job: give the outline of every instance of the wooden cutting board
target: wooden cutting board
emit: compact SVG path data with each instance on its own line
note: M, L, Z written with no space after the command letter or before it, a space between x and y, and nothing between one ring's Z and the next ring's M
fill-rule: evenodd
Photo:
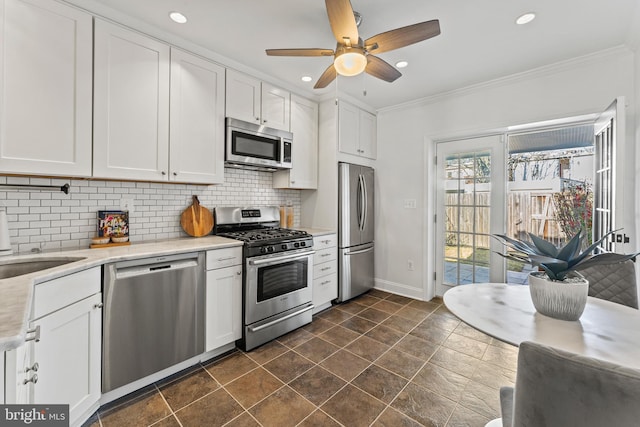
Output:
M199 201L196 195L193 195L193 200L191 205L182 212L180 222L181 226L186 233L194 237L199 237L207 235L212 231L214 224L213 216L210 210L200 205Z

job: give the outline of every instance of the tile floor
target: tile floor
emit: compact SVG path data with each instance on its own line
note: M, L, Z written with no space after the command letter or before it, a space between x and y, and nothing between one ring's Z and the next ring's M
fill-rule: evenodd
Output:
M217 360L201 364L148 387L133 397L125 397L100 409L88 423L91 427L134 426L348 426L482 426L491 419L499 416L499 386L514 384L517 348L497 341L463 324L445 308L440 299L424 302L374 290L356 299L322 312L308 325L247 353L237 350Z

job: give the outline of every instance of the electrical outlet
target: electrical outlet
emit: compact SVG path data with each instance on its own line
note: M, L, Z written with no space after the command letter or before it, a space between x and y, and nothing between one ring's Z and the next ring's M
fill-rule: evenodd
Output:
M134 199L132 198L122 198L120 201L120 209L124 211L128 211L130 214L134 212Z
M407 267L408 271L414 271L414 261L412 260L408 260L407 263Z

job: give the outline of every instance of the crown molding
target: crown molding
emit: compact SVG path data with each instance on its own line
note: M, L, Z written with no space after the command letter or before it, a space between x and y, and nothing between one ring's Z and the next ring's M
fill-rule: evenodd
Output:
M490 88L496 88L536 78L547 76L574 69L602 61L608 58L635 54L627 45L620 45L611 48L532 69L476 84L418 99L393 106L379 109L378 112L385 112L420 107L440 102L452 98L464 96Z

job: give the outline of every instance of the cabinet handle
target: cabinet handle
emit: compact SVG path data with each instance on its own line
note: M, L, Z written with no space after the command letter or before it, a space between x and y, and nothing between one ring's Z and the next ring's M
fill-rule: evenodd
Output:
M32 371L37 372L39 369L39 363L37 362L30 367L27 367L25 371L26 372Z
M332 241L329 239L324 240L320 241L325 244L328 244Z
M291 180L291 183L294 184L295 184L295 180Z
M267 123L267 120L265 119L264 118L263 123Z
M243 272L240 271L236 272L236 275L240 276L242 273Z
M259 117L255 117L256 122L257 121L260 121L260 118Z
M231 257L226 257L218 258L217 261L222 262L220 261L225 261L232 260L236 258L235 256L229 256Z
M178 174L175 172L173 172L173 176L177 176Z
M166 174L166 172L165 171L161 171L161 173L164 177Z
M98 303L94 304L93 308L96 309L103 308L103 303Z
M328 281L324 281L320 283L321 286L324 285L331 283L331 280L326 280Z
M31 382L34 384L36 384L38 382L38 378L37 374L34 374L30 379L26 379L23 381L23 385L25 385Z
M32 341L39 342L40 340L40 325L38 325L33 329L27 330L26 334L34 334L33 336L27 337L25 338L25 342Z
M332 254L326 253L325 254L321 254L321 258L322 257L330 256Z
M320 271L324 271L329 270L332 268L330 267L325 267L320 269L322 270Z

